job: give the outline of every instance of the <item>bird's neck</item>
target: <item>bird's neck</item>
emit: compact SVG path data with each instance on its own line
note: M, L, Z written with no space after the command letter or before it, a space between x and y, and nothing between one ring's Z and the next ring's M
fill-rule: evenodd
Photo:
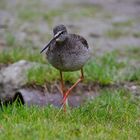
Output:
M60 46L65 44L66 43L68 38L66 38L62 41L56 41L56 45Z

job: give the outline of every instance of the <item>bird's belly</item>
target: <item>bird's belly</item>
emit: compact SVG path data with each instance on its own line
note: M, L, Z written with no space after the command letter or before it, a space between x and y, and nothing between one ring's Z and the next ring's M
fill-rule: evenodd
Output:
M53 53L52 51L50 54L50 51L47 55L47 58L49 62L50 63L56 68L62 71L75 71L81 69L85 63L86 63L89 58L89 51L87 50L85 51L81 52L83 51L79 52L81 53L73 51L69 52L62 53L62 52Z

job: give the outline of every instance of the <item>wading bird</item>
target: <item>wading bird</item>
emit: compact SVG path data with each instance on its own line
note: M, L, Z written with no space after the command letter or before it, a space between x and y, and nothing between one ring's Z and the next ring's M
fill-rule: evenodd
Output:
M64 111L66 111L66 101L69 94L74 87L80 82L84 79L83 68L84 64L86 63L90 56L88 43L87 42L82 36L74 34L69 34L67 31L66 27L63 25L59 25L55 27L54 26L53 31L54 37L50 41L41 51L41 53L45 50L47 49L46 53L47 57L47 59L52 66L53 66L60 71L61 83L61 88L63 95L62 104L64 108ZM75 84L74 84L65 92L63 77L63 72L74 71L76 71L79 70L81 71L81 75L80 77Z

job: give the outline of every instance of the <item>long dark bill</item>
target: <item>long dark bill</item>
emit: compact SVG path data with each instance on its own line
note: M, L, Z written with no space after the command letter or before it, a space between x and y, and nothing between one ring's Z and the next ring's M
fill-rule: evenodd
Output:
M60 36L63 32L64 31L59 31L49 42L40 52L41 53L48 48L50 44Z

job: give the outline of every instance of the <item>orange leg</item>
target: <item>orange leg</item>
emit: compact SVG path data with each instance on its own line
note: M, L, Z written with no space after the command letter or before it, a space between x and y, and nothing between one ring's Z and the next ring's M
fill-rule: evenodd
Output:
M81 75L80 79L78 79L76 83L70 87L64 95L62 102L63 105L65 105L67 98L69 94L73 89L76 85L84 79L83 69L81 69Z
M61 90L63 95L63 99L65 95L65 91L64 84L62 71L60 71L61 84ZM66 111L66 104L64 104L64 109L63 107L65 113Z

